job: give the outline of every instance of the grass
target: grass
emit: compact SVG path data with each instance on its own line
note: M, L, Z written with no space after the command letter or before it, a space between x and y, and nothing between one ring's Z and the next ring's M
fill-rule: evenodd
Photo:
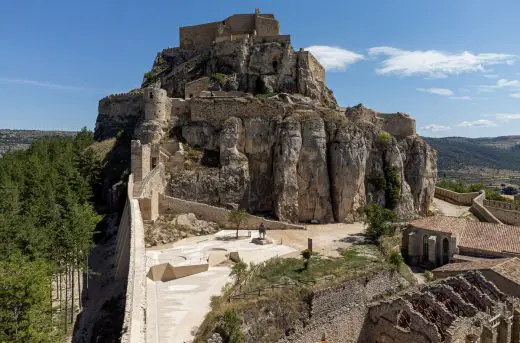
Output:
M395 254L399 254L401 258L400 251L402 239L402 234L391 236L384 236L379 238L378 242L382 253L387 259L391 259L395 258ZM395 266L398 271L409 283L413 285L417 283L417 280L407 265L401 261L402 262Z

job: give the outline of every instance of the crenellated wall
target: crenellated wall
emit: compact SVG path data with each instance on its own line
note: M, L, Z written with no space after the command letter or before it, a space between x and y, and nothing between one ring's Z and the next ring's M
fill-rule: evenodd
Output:
M137 123L144 115L144 109L143 92L134 92L132 93L125 93L108 96L99 101L98 112L99 113L96 121L95 138L97 140L102 140L114 137L122 130L133 131Z

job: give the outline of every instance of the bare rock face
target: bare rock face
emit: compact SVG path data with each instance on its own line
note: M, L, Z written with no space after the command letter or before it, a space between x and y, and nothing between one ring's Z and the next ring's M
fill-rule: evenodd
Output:
M198 148L207 153L218 143L219 165L211 167L194 164L192 168L173 174L170 192L175 196L222 206L234 204L256 214L269 214L283 221L298 222L329 222L359 219L360 209L367 203L375 203L388 208L393 208L402 216L427 213L434 192L436 156L434 151L415 134L404 137L396 137L383 130L385 120L372 111L363 107L349 109L344 113L323 107L307 98L285 95L262 100L247 101L242 98L221 100L200 100L206 106L192 105L192 117L197 119L188 125L198 125L205 128L191 142L199 142ZM224 102L227 106L221 108L220 102ZM205 132L211 133L212 137L205 136Z

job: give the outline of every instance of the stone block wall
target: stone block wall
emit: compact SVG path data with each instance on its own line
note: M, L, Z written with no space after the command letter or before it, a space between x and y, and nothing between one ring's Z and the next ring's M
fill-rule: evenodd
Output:
M502 224L502 222L497 218L483 205L483 201L485 200L485 192L482 192L482 193L473 199L472 204L470 211L481 220L492 223Z
M308 51L301 49L298 53L298 61L300 68L308 68L310 71L313 78L321 82L325 82L325 69L312 54Z
M151 150L149 145L145 144L141 144L141 142L137 140L133 140L131 143L131 171L134 176L134 182L140 182L148 175L150 171L151 155Z
M170 98L168 98L166 90L158 88L149 87L145 89L144 97L145 107L145 120L155 120L162 121L170 118L166 118L171 112L171 102Z
M416 124L415 120L410 116L403 113L395 113L391 114L380 114L383 119L383 130L389 133L398 138L402 138L416 134Z
M518 205L513 204L505 202L498 201L484 200L483 202L483 206L500 221L506 224L513 225L520 225L520 213Z
M368 311L368 305L374 298L391 292L395 292L402 288L406 283L397 272L385 270L372 275L349 280L340 285L316 291L311 300L311 319L308 325L286 339L280 340L279 343L293 342L310 343L319 342L324 332L328 342L358 342L364 329L364 324Z
M218 27L222 22L214 22L210 23L192 26L182 27L179 30L180 37L179 40L181 49L194 50L209 47L215 39Z
M436 198L457 204L471 206L473 199L477 197L481 193L477 192L463 193L459 193L446 189L438 187L435 187L435 198Z
M98 110L98 117L96 121L95 138L97 140L102 140L116 136L120 130L128 130L132 132L137 122L144 114L144 101L142 92L138 92L134 93L126 93L107 96L99 101Z
M203 91L207 90L210 84L210 80L209 77L203 77L185 84L185 99L188 99L199 96L199 94Z
M278 35L279 33L279 23L275 18L259 15L255 17L255 27L257 35L258 36L271 36Z
M228 221L230 210L201 203L189 201L160 194L159 197L159 211L160 215L171 214L194 213L198 219L214 222L225 228L232 229L236 227ZM253 230L257 229L262 222L269 229L277 230L292 229L305 229L304 226L276 221L270 220L264 218L251 215L248 215L242 226L245 229L249 229Z

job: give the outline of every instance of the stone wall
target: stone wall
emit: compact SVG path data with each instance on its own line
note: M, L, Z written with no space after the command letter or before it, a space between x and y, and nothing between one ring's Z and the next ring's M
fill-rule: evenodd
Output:
M126 130L133 132L135 126L139 119L143 117L144 113L144 107L143 92L137 92L135 93L127 93L107 96L99 101L98 110L98 116L96 121L95 138L97 141L102 140L116 136L120 130Z
M408 115L403 113L399 113L387 114L379 114L383 119L383 130L389 133L398 138L402 138L416 134L416 124L415 119Z
M194 50L210 46L215 39L217 30L221 22L214 22L210 23L192 26L182 27L179 30L180 36L179 40L181 49Z
M128 183L128 195L126 204L118 231L116 254L116 278L127 278L125 310L121 340L122 343L140 343L145 341L145 330L146 316L145 312L146 304L146 279L144 231L144 227L139 206L138 200L133 198L133 175L130 175Z
M230 210L201 203L189 201L160 194L159 197L159 211L160 215L171 214L194 213L198 219L214 222L223 227L232 229L236 227L228 221ZM251 215L248 215L242 226L244 229L257 229L262 221L268 229L278 230L291 229L305 229L304 226L276 221L270 220L264 218Z
M520 213L518 205L513 204L505 202L498 201L484 200L482 205L499 220L505 224L514 225L520 225Z
M279 23L276 19L260 15L255 17L255 27L257 35L258 36L271 36L278 35L279 33Z
M325 69L318 61L309 51L305 51L301 49L298 54L300 67L308 67L313 78L321 82L325 82Z
M185 99L188 99L199 96L201 92L207 90L210 84L210 80L209 77L203 77L185 84Z
M482 192L481 194L473 199L472 204L470 211L481 220L484 221L492 223L502 224L502 222L498 219L483 205L483 201L485 200L485 192Z
M293 342L304 343L312 343L319 342L324 332L328 342L357 342L361 337L366 316L368 312L368 304L375 298L391 292L396 292L408 284L398 273L388 270L384 270L373 275L362 277L347 281L340 285L316 291L313 295L311 301L311 318L308 325L288 338L279 341L279 343Z
M438 187L435 187L435 198L436 198L457 204L471 206L473 199L477 197L481 193L477 192L463 193L459 193L446 189Z

